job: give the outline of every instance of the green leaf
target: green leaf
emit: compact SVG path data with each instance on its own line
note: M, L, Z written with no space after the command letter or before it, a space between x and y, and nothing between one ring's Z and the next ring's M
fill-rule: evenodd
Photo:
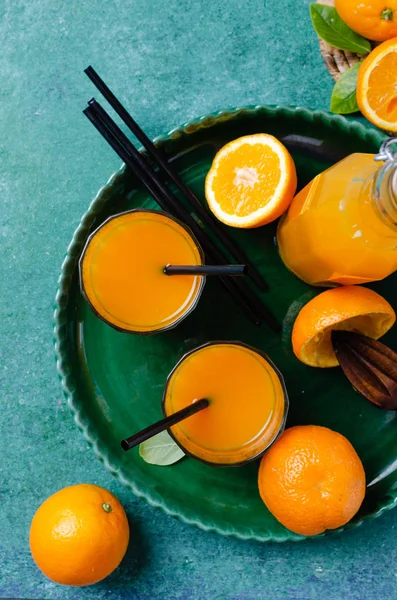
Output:
M170 465L182 459L185 455L183 451L179 447L170 436L166 430L149 439L139 445L139 453L142 459L147 463L162 466Z
M339 16L335 8L330 6L314 3L310 4L310 13L313 25L316 32L325 42L339 49L367 55L371 50L370 42L365 38L356 33L351 29L346 24Z
M348 114L356 112L360 109L359 108L357 103L356 92L358 72L361 65L361 63L357 63L342 74L336 83L332 92L330 108L331 112L339 114Z

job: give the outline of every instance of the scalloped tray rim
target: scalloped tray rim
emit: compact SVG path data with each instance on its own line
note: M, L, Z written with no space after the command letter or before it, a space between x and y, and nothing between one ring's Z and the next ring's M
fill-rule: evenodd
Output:
M232 536L242 540L253 540L263 542L276 542L299 541L328 536L361 526L365 522L376 518L397 505L397 492L388 494L385 503L375 512L351 521L344 526L310 538L295 534L286 529L280 536L264 531L262 535L241 533L237 530L220 528L215 522L207 523L186 516L182 513L169 507L161 498L155 498L138 488L134 483L123 475L122 469L113 465L105 445L99 442L78 398L69 372L66 347L67 331L66 309L70 282L85 240L89 232L94 218L106 202L107 191L121 179L126 169L124 164L113 174L93 199L74 233L62 265L55 302L54 323L54 338L57 370L66 400L74 415L74 420L98 458L115 477L138 497L145 499L150 505L161 509L167 514L206 531L216 532L225 536ZM332 115L324 111L314 111L301 107L258 105L246 106L217 111L185 123L154 139L155 145L161 145L183 136L187 136L201 129L213 126L215 122L233 119L245 114L255 114L263 111L267 116L284 114L290 116L297 115L305 120L337 123L341 127L348 131L357 131L365 138L376 139L380 144L386 136L376 129L367 127L356 121L351 121L339 115Z

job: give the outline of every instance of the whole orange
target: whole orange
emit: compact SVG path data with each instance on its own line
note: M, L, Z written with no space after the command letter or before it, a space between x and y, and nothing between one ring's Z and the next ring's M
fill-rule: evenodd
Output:
M33 557L37 565L47 577L60 584L79 586L94 584L106 577L118 567L126 552L129 540L129 525L124 509L116 497L108 491L95 485L81 484L62 489L47 499L38 509L32 521L30 532L30 546Z
M352 30L371 40L378 41L383 41L391 38L397 36L397 0L335 0L335 6L339 15Z
M277 520L293 532L309 536L321 533L328 529L334 529L344 525L354 516L359 509L365 496L365 474L361 461L350 442L342 435L327 428L318 426L296 426L285 431L262 459L258 477L259 492L264 503Z

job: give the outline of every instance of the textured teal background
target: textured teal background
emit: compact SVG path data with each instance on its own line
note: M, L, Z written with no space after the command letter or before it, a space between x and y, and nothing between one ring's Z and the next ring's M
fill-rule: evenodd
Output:
M76 428L61 391L55 369L52 336L53 303L62 257L80 218L98 189L120 163L81 114L81 109L95 91L81 71L91 62L119 95L152 137L199 115L230 106L259 103L282 103L327 109L332 84L320 57L315 36L310 26L307 0L190 0L0 0L0 243L0 597L43 598L48 599L229 600L348 600L397 599L396 511L343 536L289 545L264 545L223 538L186 526L135 498L106 472ZM113 490L126 507L133 528L130 550L120 569L107 580L91 588L77 589L57 586L46 579L34 565L28 547L29 524L38 505L58 488L80 482L93 482Z

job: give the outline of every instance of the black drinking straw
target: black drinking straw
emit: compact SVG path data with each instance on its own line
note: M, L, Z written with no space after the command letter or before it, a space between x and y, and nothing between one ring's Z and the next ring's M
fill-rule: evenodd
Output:
M167 275L191 275L214 276L244 276L247 272L247 265L190 265L192 266L184 265L166 265L163 272Z
M128 438L121 441L121 446L124 451L127 451L143 442L167 429L172 426L193 415L209 406L209 401L206 399L201 399L192 404L157 422L144 429Z
M248 274L260 289L265 290L269 289L267 283L252 263L249 263L245 254L228 235L222 225L206 209L176 171L171 167L167 160L148 137L138 124L128 112L90 64L84 71L89 78L132 132L142 144L146 150L148 154L159 167L163 174L172 181L183 195L191 207L200 217L205 224L214 232L216 236L235 259L240 262L248 264Z
M221 257L216 255L212 261L211 250L208 246L206 241L210 242L209 238L204 237L204 232L200 230L192 217L186 212L182 206L175 203L169 203L170 197L165 197L155 184L154 180L147 176L146 168L141 164L142 156L135 152L133 156L127 151L121 142L122 138L115 135L106 125L101 119L95 110L97 106L92 104L83 111L86 116L128 167L134 172L149 192L155 199L161 208L187 224L193 231L204 250L206 256L210 258L212 262L221 262ZM254 306L255 295L248 297L247 292L241 289L237 289L235 280L228 278L220 278L221 282L231 295L235 301L255 324L259 325L262 319L258 306ZM266 309L264 306L259 307L268 314L263 315L264 320L268 321L270 326L275 330L279 329L278 323ZM137 162L137 155L139 155L139 162Z
M122 159L134 172L163 210L170 213L181 220L192 230L210 261L216 265L223 263L224 257L209 237L190 214L158 177L155 171L105 111L93 98L89 103L89 107L85 109L84 113ZM228 290L236 302L257 325L263 320L275 331L280 331L280 326L278 322L252 290L244 281L237 281L233 278L220 277L220 281Z

